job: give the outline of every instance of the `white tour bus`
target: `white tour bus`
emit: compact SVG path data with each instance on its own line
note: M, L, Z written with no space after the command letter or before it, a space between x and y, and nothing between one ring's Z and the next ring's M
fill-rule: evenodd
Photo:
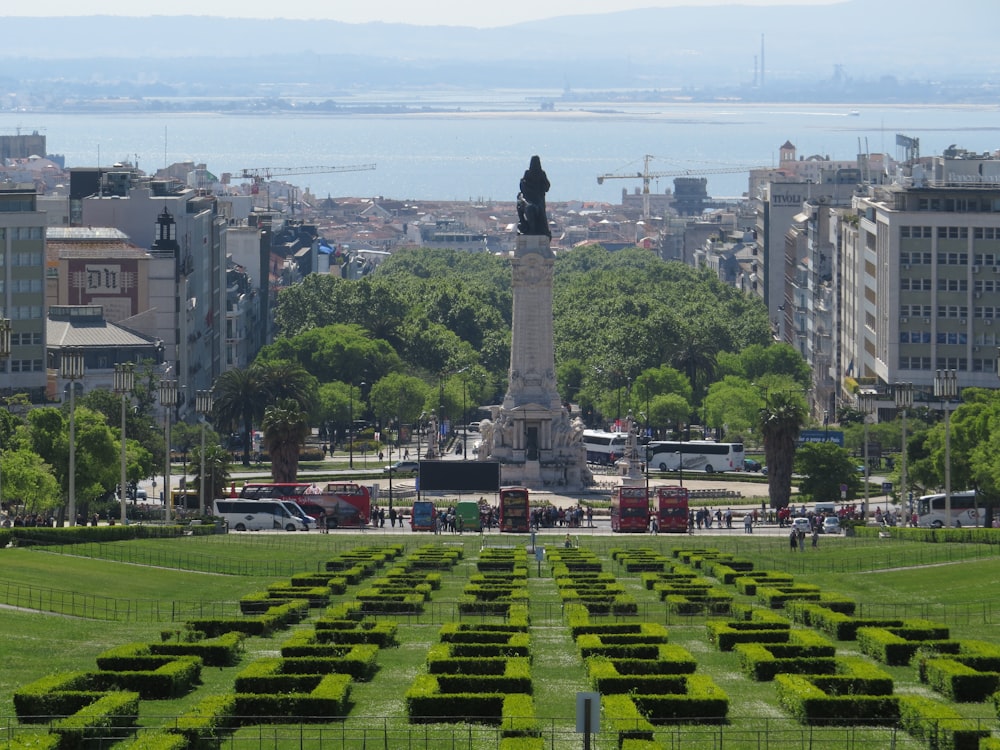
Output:
M236 531L278 530L295 531L309 531L309 525L303 518L289 510L281 500L256 500L241 498L231 499L217 499L213 501L214 515L225 520L229 528Z
M583 430L583 440L586 450L586 462L604 465L612 464L625 456L627 433L621 432L607 432L599 430Z
M652 441L646 447L646 458L648 469L655 471L677 471L679 462L683 470L708 472L719 472L742 471L744 466L744 445L740 443L720 443L712 441Z
M983 526L985 514L977 505L976 493L973 489L969 491L951 492L950 502L951 510L951 519L949 523L946 508L946 497L944 493L934 494L922 496L918 499L916 509L918 526L935 528L950 527L960 527Z

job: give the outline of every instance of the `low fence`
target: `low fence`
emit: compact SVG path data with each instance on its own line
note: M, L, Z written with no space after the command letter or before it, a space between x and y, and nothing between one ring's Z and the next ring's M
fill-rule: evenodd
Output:
M302 750L329 748L376 750L496 750L500 745L503 731L498 727L464 722L459 725L431 724L410 724L403 718L368 717L360 716L336 723L260 724L243 728L216 738L211 746L226 750L255 750L284 747ZM788 718L737 717L730 717L728 725L707 725L694 722L678 726L660 727L642 734L665 750L715 750L753 748L757 750L867 750L871 748L926 749L926 744L913 739L898 726L804 726ZM575 719L563 717L540 720L540 736L546 750L577 750L583 746L583 735L574 730ZM1 717L0 740L24 739L49 732L45 724L21 726L14 717ZM591 746L595 750L617 750L620 746L620 732L606 729L591 733ZM121 738L94 738L87 746L97 749L109 748ZM147 717L153 726L169 728L176 717ZM994 722L983 720L979 728L989 730Z

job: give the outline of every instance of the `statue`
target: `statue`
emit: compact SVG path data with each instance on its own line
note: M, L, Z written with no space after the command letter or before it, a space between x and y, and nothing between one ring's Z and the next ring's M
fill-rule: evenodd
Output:
M550 185L547 176L541 166L540 157L536 155L531 157L529 169L525 171L520 183L517 200L518 224L518 233L522 235L543 235L551 237L551 231L548 224L545 203L545 194L549 191Z

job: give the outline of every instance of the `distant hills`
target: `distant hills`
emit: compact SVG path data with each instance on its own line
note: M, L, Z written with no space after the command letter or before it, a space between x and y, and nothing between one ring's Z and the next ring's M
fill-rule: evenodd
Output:
M359 89L513 88L556 91L637 90L780 100L812 93L812 97L861 101L929 97L981 102L997 100L1000 63L991 21L997 15L994 0L957 0L936 6L904 0L847 0L831 5L678 7L571 16L492 29L376 23L350 24L329 21L257 20L197 16L134 18L103 16L3 19L4 43L0 49L0 82L6 91L61 97L72 92L79 96L312 96L336 98ZM762 34L765 40L763 89L758 85Z

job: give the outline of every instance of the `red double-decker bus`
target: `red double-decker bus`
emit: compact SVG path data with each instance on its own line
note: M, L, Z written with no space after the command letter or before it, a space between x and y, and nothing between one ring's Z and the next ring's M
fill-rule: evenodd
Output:
M370 516L370 494L367 487L351 482L333 482L319 486L305 482L293 483L246 483L240 492L240 497L258 499L288 499L293 500L308 513L315 516L323 515L327 528L357 528L368 524Z
M689 530L689 493L686 487L678 486L662 486L657 489L656 496L657 500L655 512L658 518L660 532L685 533Z
M522 487L506 487L499 490L499 506L500 524L499 531L504 532L529 532L530 517L529 494L527 489Z
M612 532L645 532L648 527L650 514L648 492L645 486L619 486L614 488L611 499L610 514Z

